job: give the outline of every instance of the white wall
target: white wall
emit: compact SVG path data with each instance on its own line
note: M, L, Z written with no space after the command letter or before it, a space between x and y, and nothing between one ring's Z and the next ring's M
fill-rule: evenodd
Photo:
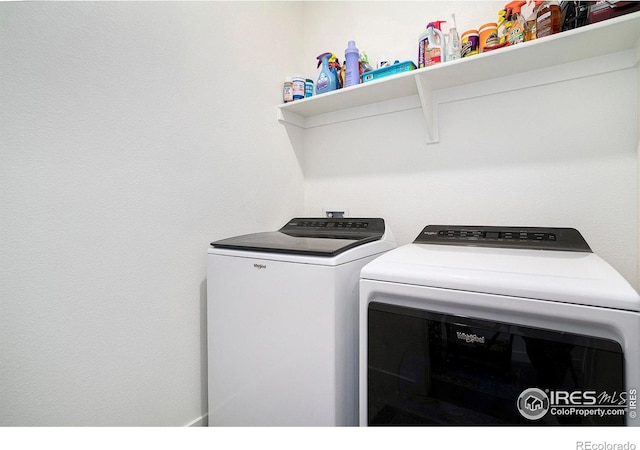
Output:
M615 267L633 285L637 287L638 235L638 170L637 166L638 112L638 69L634 68L559 83L442 104L439 113L440 144L425 145L425 132L421 110L414 110L308 129L304 135L305 206L307 215L320 215L324 207L348 207L352 216L380 216L386 218L400 244L410 243L426 224L545 226L574 227L581 231L593 250ZM494 2L473 2L477 19L469 20L470 5L458 2L376 2L368 5L365 15L358 1L341 4L341 11L347 16L358 17L357 29L337 28L329 44L321 33L335 21L335 15L321 3L307 3L305 13L314 19L306 29L305 49L325 49L343 55L348 39L355 39L359 48L372 49L382 46L388 36L394 36L388 44L414 45L423 22L444 18L454 8L460 29L489 21L497 8ZM406 55L415 62L417 55ZM402 53L399 46L394 54Z
M214 239L281 226L288 218L303 213L303 180L300 164L285 130L275 120L275 105L280 102L283 77L301 64L301 41L291 38L302 33L300 5L293 3L148 3L108 2L34 3L0 3L0 206L2 237L0 296L0 425L186 425L206 414L205 256L208 243Z

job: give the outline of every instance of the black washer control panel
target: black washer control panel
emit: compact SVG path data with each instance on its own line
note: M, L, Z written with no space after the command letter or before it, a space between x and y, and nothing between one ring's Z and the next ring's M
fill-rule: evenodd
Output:
M488 247L553 250L591 252L590 248L580 233L572 228L513 227L487 226L464 226L442 225L429 225L423 229L419 236L415 239L413 243L470 246L479 246Z
M384 220L380 218L293 218L283 227L278 231L292 236L324 238L344 238L357 239L369 237L374 237L381 238L385 230Z

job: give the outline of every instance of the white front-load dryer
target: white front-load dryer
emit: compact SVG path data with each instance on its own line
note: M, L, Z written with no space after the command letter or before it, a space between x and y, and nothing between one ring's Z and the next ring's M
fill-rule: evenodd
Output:
M397 246L383 219L357 218L294 218L278 231L251 234L212 242L207 258L208 374L209 426L337 426L358 424L358 284L361 267L381 254Z
M640 384L640 296L609 264L594 254L576 229L550 228L458 226L426 226L413 243L388 252L362 269L360 286L360 425L639 425L637 395Z

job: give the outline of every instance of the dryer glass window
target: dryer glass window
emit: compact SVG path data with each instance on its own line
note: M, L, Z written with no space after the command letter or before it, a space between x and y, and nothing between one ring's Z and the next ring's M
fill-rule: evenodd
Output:
M373 425L625 425L624 359L620 344L614 341L567 333L449 315L379 303L370 303L368 314L368 424Z

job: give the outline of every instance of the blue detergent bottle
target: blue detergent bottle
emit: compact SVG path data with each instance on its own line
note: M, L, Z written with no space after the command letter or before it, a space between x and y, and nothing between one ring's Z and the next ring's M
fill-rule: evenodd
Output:
M337 80L335 74L330 70L329 65L329 60L333 55L332 53L328 52L322 54L317 57L318 61L318 67L322 66L319 76L316 83L316 93L317 95L335 90L338 88Z

